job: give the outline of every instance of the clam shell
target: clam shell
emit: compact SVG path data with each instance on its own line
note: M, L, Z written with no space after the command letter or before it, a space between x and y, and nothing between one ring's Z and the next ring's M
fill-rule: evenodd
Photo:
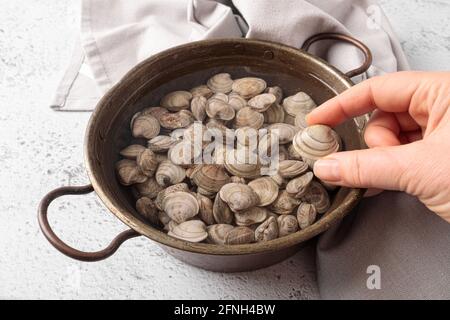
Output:
M225 243L225 239L228 233L234 228L232 225L226 224L215 224L207 227L208 236L207 238L207 242L210 243L222 245L226 244Z
M224 93L221 93L217 92L219 93L215 93L208 99L208 103L215 100L217 101L218 100L223 102L228 103L229 99L228 95Z
M162 202L162 207L163 209L171 219L178 223L184 222L197 215L199 211L199 205L197 199L190 193L182 191L178 191L167 194Z
M259 163L250 163L249 158L245 156L245 159L240 159L239 154L240 151L236 150L229 150L225 159L225 164L224 162L225 169L233 175L244 178L248 178L251 179L259 177L261 172L261 167Z
M159 185L154 177L151 177L144 182L135 185L136 189L142 197L143 196L147 197L151 199L152 199L156 198L158 194L164 188Z
M213 204L213 215L216 222L216 223L221 224L232 224L233 222L234 216L228 205L223 201L219 195L217 193Z
M174 91L164 96L162 100L161 101L161 105L171 111L180 111L180 110L189 108L190 104L190 100L192 99L192 95L190 92L186 91Z
M230 142L230 143L234 142L234 131L228 128L222 121L223 120L215 119L209 119L207 123L206 122L206 127L208 131L205 135L205 140L207 140L206 135L209 134L214 135L214 137L218 137L221 136L223 144Z
M207 99L203 96L197 96L192 99L191 104L191 109L192 113L196 120L201 121L205 120L206 114L206 107L208 103Z
M275 103L267 109L263 114L264 116L265 122L270 124L275 123L281 123L285 122L285 113L283 108L280 104L276 103Z
M339 141L336 139L337 135L330 127L323 125L313 125L297 133L293 140L293 147L297 152L312 169L315 161L339 150Z
M302 175L289 181L286 186L286 191L290 194L296 198L301 198L307 192L308 188L311 183L313 179L314 175L312 172L307 172Z
M235 123L234 123L236 128L245 127L251 127L255 129L257 129L261 128L264 122L264 115L256 111L249 107L244 107L237 112L235 118Z
M299 228L298 222L296 217L292 215L281 215L277 218L279 233L279 237L282 237L296 232L300 229Z
M234 215L236 225L241 226L248 226L261 223L262 222L266 220L268 214L267 209L260 207L252 207L252 208L238 212L237 211Z
M264 93L251 98L248 102L248 106L252 108L254 110L258 112L264 112L270 108L276 101L276 96L270 93Z
M161 225L165 226L169 224L171 220L169 216L163 211L159 211L157 215Z
M279 194L277 198L269 207L269 209L275 213L280 214L291 214L300 203L301 202L300 200L293 197L288 193L284 190L282 190Z
M231 91L233 83L233 81L231 78L230 74L226 73L219 73L210 78L207 82L207 85L213 92L218 93L216 92L223 93L227 93Z
M148 178L142 171L136 162L137 161L127 159L123 159L116 163L116 170L119 180L121 184L126 186L138 183L144 183Z
M160 116L169 112L166 108L158 106L159 107L152 107L146 108L143 110L142 110L140 114L142 115L146 115L148 114L154 116L159 122Z
M301 203L298 208L297 211L297 218L300 229L304 229L309 226L313 224L316 218L317 213L316 209L313 204L305 203Z
M279 188L276 182L270 177L262 177L251 181L248 184L258 196L260 201L257 205L260 206L265 206L269 205L274 202L278 195Z
M160 130L160 124L157 118L149 114L138 114L131 120L131 125L132 135L137 138L142 138L151 139L159 134Z
M142 197L136 201L136 209L141 216L142 216L154 226L158 226L159 225L158 212L157 208L154 203L150 198L146 197Z
M155 137L148 141L147 146L151 151L159 153L160 152L167 152L171 146L176 145L174 144L178 143L177 139L172 138L174 137L164 135L160 135Z
M161 116L159 120L161 126L167 129L173 130L176 129L188 127L190 125L194 122L194 117L190 111L186 110L181 110L181 111L173 113L166 113L162 115Z
M278 173L281 177L286 178L291 178L296 177L304 173L308 170L308 165L305 163L299 160L284 160L279 163L279 166Z
M163 210L162 203L167 195L174 192L181 191L188 192L189 188L187 184L185 183L180 183L173 185L166 188L158 192L156 199L154 201L159 210Z
M193 183L205 190L212 192L218 192L222 186L230 182L230 177L222 166L218 165L211 165L205 164L207 165L201 165L197 168L193 174L192 179Z
M214 218L213 211L213 203L211 199L203 195L197 193L196 196L199 206L199 210L198 217L207 225L212 225L216 223Z
M134 145L130 145L120 151L120 155L127 159L136 160L137 156L146 149L144 146L136 144L132 144Z
M279 187L280 188L284 187L285 186L287 182L286 179L284 179L281 175L277 174L275 175L270 176L270 177Z
M255 235L253 230L247 227L236 227L231 230L228 233L225 237L225 244L231 245L246 244L255 242Z
M272 94L276 97L276 102L277 104L281 104L283 97L283 93L282 89L278 86L272 86L274 87L268 87L265 91L265 92Z
M214 198L216 196L216 192L214 192L208 191L200 187L198 187L197 190L198 193L205 196L209 198Z
M298 131L298 129L294 126L288 124L282 123L274 123L276 124L271 124L268 128L269 131L277 132L279 139L279 143L282 144L286 144L291 142Z
M185 179L186 175L185 169L177 165L173 164L169 159L160 163L156 172L155 176L157 183L163 187L167 187L181 182Z
M211 118L218 119L226 121L232 120L235 116L235 111L233 107L226 102L216 99L210 99L206 106L206 114Z
M245 99L249 99L261 93L265 90L267 86L266 82L262 79L253 77L246 77L234 81L232 86L232 90L237 93Z
M228 104L232 106L236 112L243 108L247 106L247 100L242 97L238 94L234 92L231 92L228 96Z
M173 231L174 228L179 224L172 220L170 220L166 225L165 223L163 230L167 232L172 231Z
M326 212L329 208L331 204L330 199L328 193L324 187L320 183L316 181L312 181L307 189L306 193L302 197L302 201L312 204L316 208L317 212L321 214Z
M309 113L302 111L295 116L294 123L297 128L302 129L304 129L309 126L308 125L306 121L306 115Z
M236 139L238 144L242 146L244 146L257 145L258 141L258 130L255 129L250 127L241 127L237 129L236 128L235 133Z
M213 94L212 90L206 85L200 85L196 87L195 87L190 90L191 95L192 93L193 98L201 96L206 98L206 99L210 98Z
M136 160L136 161L140 168L143 173L149 177L153 176L159 164L156 158L156 155L149 149L145 149L144 151L139 154Z
M254 192L252 188L247 185L239 183L228 183L221 188L219 192L220 198L227 203L231 210L234 212L245 210L257 205L259 201L258 195Z
M278 224L276 219L274 217L270 217L255 229L255 239L257 242L268 241L275 239L279 236Z
M283 106L286 112L290 115L295 117L299 112L309 112L313 110L316 106L315 102L312 100L310 96L303 92L298 92L297 94L288 97L283 100Z
M195 242L200 242L206 239L208 235L205 224L199 220L193 220L189 221L186 221L176 226L167 234L171 236L185 241L192 242L197 243Z
M188 140L184 140L172 146L169 150L167 155L169 160L174 164L181 166L189 166L195 164L201 163L202 149L202 144L196 143Z

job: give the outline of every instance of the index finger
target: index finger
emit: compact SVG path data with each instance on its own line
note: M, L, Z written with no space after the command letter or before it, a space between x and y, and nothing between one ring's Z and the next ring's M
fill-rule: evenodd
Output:
M329 100L311 112L306 118L309 125L318 124L323 124L335 126L351 118L362 115L377 109L387 112L407 112L414 93L418 86L421 77L419 72L399 72L397 73L372 78L356 85L347 90L341 94Z

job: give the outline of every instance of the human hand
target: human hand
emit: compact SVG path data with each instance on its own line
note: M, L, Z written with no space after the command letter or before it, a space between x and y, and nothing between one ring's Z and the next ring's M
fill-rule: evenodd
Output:
M338 96L326 102L307 115L308 124L323 124L335 126L350 118L374 111L365 131L364 138L370 149L335 153L317 161L314 167L314 174L327 183L350 187L387 189L403 191L415 196L430 209L450 223L450 72L400 72L370 79L354 86Z

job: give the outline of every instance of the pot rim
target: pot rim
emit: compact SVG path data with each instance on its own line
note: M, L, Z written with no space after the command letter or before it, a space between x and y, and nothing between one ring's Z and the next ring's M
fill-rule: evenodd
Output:
M330 226L340 220L347 215L363 196L365 189L350 188L348 194L340 205L329 212L314 224L293 234L266 242L259 242L250 244L232 245L226 246L222 245L199 243L192 243L174 238L144 222L126 210L119 209L106 194L97 178L98 173L92 170L95 157L92 147L93 131L101 107L108 105L113 91L124 85L125 80L131 79L143 65L174 54L180 50L190 50L203 45L214 45L226 43L230 44L246 44L267 45L299 55L316 64L335 76L349 89L354 84L345 74L322 59L301 49L271 41L240 38L224 38L220 39L203 40L181 45L168 49L150 57L141 62L133 68L101 98L91 116L86 129L84 144L84 158L88 176L97 195L108 209L125 224L139 233L160 244L180 250L203 254L220 255L235 255L252 254L279 250L296 245L312 238L330 228ZM360 136L359 138L360 147L364 145Z

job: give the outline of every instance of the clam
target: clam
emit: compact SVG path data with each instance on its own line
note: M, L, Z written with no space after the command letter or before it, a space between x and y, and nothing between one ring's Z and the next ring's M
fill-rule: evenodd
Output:
M260 207L253 207L246 210L241 211L234 214L236 225L241 226L248 226L261 223L266 220L268 214L267 209Z
M206 127L208 130L205 134L205 140L207 140L206 136L209 135L214 137L214 139L217 139L217 137L221 136L223 144L231 142L234 142L234 131L228 128L221 120L217 119L209 119L207 123L206 122Z
M281 175L277 174L273 175L269 177L280 187L278 188L281 188L285 186L287 182L286 179L284 179Z
M225 239L227 235L227 234L235 227L229 224L215 224L207 227L208 236L206 240L209 243L217 244L221 245L225 244Z
M188 127L184 129L182 129L183 131L183 136L182 136L184 140L188 140L192 142L195 142L199 144L202 144L203 140L203 134L207 129L207 127L200 122L196 121Z
M233 223L234 217L233 213L232 212L226 202L222 200L218 193L216 196L213 205L213 215L216 222L216 223L221 224L229 224Z
M301 203L298 208L297 211L297 218L300 229L304 229L314 223L317 213L316 209L313 204L305 203Z
M136 209L141 216L142 216L153 225L159 225L158 212L157 208L154 203L150 198L146 197L142 197L136 201Z
M119 178L120 183L127 186L138 183L142 183L148 179L148 178L142 171L136 162L128 159L124 159L117 162L116 167L116 171Z
M279 104L282 102L283 97L283 93L282 89L278 86L272 86L274 87L269 87L264 91L267 93L273 94L276 98L276 103Z
M299 112L309 112L313 110L316 106L315 102L312 100L310 96L303 92L298 92L297 94L288 97L283 100L283 106L286 112L290 115L295 117Z
M301 111L295 116L294 123L297 128L302 129L304 129L309 126L308 125L306 121L306 115L309 113L307 112Z
M269 205L274 202L278 195L279 188L276 182L270 177L263 177L253 180L247 184L251 189L258 195L260 202L256 205L261 206L265 206Z
M311 183L313 179L314 175L312 172L307 172L302 175L289 181L286 186L286 191L294 197L297 198L301 198L307 192L308 188Z
M212 192L218 192L222 186L230 182L230 177L222 166L218 165L207 164L203 165L199 165L197 169L193 173L191 180L198 186L205 190Z
M277 218L279 233L279 237L282 237L296 232L300 229L299 228L298 222L296 217L292 215L281 215Z
M255 206L259 203L258 195L254 192L252 188L247 185L239 183L228 183L221 188L219 192L220 198L227 203L230 208L233 212L236 212L248 209Z
M226 121L232 120L235 116L235 111L233 107L226 102L216 99L212 99L207 103L206 108L206 114L211 118L218 119Z
M151 115L157 119L158 119L159 122L160 116L169 112L168 109L167 109L163 107L151 107L143 109L140 114L143 115L147 115L147 114Z
M224 165L226 170L232 174L239 177L252 179L260 176L261 171L261 167L258 162L257 155L255 155L255 159L250 159L250 154L247 152L241 152L242 148L241 150L229 150L225 159Z
M154 177L150 177L152 178L148 178L145 182L141 183L135 185L136 189L139 193L141 195L149 198L152 199L156 198L158 194L162 189L163 191L163 187L159 185Z
M213 192L202 189L204 188L198 187L197 190L198 193L205 196L209 198L214 198L216 194L216 192Z
M251 127L255 129L257 129L261 128L264 122L264 116L263 114L256 111L249 107L244 107L237 112L235 118L235 123L234 123L236 128L243 127Z
M210 78L207 82L207 85L213 92L218 93L216 92L223 93L227 93L231 91L233 83L233 81L231 78L230 74L226 73L219 73Z
M155 137L148 141L147 146L151 151L159 153L160 152L167 152L171 146L175 145L178 141L178 140L170 136L162 135L160 135Z
M234 81L232 86L232 90L237 93L245 99L249 99L261 93L265 90L267 86L266 82L262 79L253 77L246 77Z
M136 144L132 144L134 145L130 145L120 151L120 155L128 159L135 160L139 154L145 150L147 149L144 146Z
M171 231L179 224L172 220L171 220L166 224L165 224L163 229L167 232Z
M313 125L297 133L293 140L293 147L297 152L312 169L315 161L339 150L339 142L336 138L337 134L329 127L324 125Z
M188 192L189 188L187 184L185 183L179 183L168 187L158 192L156 199L154 201L159 210L163 210L162 204L166 196L174 192L181 191Z
M173 113L166 113L162 115L161 116L159 120L160 123L162 127L172 130L182 128L188 127L190 125L194 122L194 117L192 113L190 111L186 110L181 110L181 111Z
M263 114L264 116L265 122L270 124L275 123L281 123L285 122L285 112L283 108L280 104L276 103L275 103L267 109Z
M181 223L190 219L198 214L199 210L199 205L197 200L195 196L190 193L182 191L177 191L166 195L166 196L162 202L162 207L163 209L171 219L178 223Z
M215 221L213 213L213 203L210 198L207 197L198 193L197 192L196 196L199 206L199 210L198 217L207 225L211 225L215 224Z
M156 156L150 149L146 149L138 155L136 161L139 166L141 170L146 176L151 177L153 176L159 164L156 158Z
M191 110L196 120L201 121L205 120L206 114L206 107L208 102L207 99L203 96L197 96L192 99L191 104Z
M190 90L191 95L192 93L193 98L201 96L206 98L206 99L210 98L213 94L212 90L206 85L200 85L196 87L195 87Z
M329 196L326 190L320 183L316 181L312 181L306 191L302 197L302 201L306 202L313 205L316 209L319 214L325 213L329 208L331 204Z
M170 111L180 111L180 110L189 108L190 104L190 100L192 99L192 95L190 92L186 91L174 91L164 96L162 100L161 101L161 105L166 108Z
M250 145L256 146L258 142L258 130L255 129L250 127L241 127L235 130L235 134L237 141L238 144L242 146L252 146Z
M308 166L305 162L298 160L284 160L279 163L279 165L278 174L284 178L292 178L300 175L304 173L308 170Z
M270 93L264 93L256 96L252 98L248 101L248 106L252 108L254 110L258 112L264 112L270 108L276 101L276 96Z
M188 140L184 140L179 142L171 147L170 148L167 155L169 160L174 164L181 166L189 166L201 162L202 150L202 143L192 142Z
M247 227L236 227L231 230L228 233L225 237L225 244L232 245L242 244L246 244L255 242L255 234L253 230Z
M242 97L238 94L234 92L231 92L228 96L228 104L232 106L236 112L243 108L247 106L247 100Z
M274 123L276 124L271 124L268 128L268 130L272 132L272 131L277 132L279 139L279 143L281 144L285 144L290 143L293 139L298 130L296 127L289 124L283 123Z
M132 135L137 138L142 138L151 139L159 134L160 130L160 124L157 118L149 114L138 114L131 120L131 125Z
M173 164L169 159L160 163L156 172L155 177L158 184L165 187L179 183L184 180L186 176L185 169L177 165Z
M293 197L288 193L284 190L282 190L278 195L277 199L269 206L269 209L278 214L291 214L300 203L301 202L300 200Z
M277 238L279 236L279 232L277 220L273 217L269 217L269 218L257 227L255 231L255 239L257 242L266 241L272 240Z
M219 93L215 93L208 99L208 103L215 100L217 101L218 100L227 103L229 102L229 98L227 94L217 92Z
M178 239L190 242L200 242L204 240L209 236L206 230L206 225L202 221L198 220L192 220L190 221L186 221L176 226L170 231L169 230L168 235L172 236Z

